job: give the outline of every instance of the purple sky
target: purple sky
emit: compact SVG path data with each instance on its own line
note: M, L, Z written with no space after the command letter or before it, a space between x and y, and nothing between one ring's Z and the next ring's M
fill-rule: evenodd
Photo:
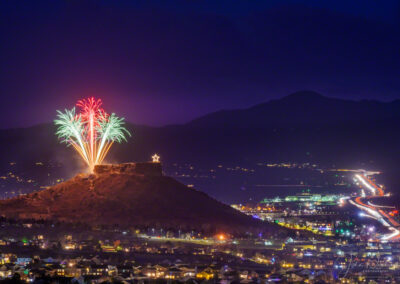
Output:
M201 115L224 108L241 108L284 96L297 90L310 89L328 96L355 99L391 100L400 98L400 34L399 7L397 1L340 1L206 1L99 1L44 1L2 1L0 5L0 92L2 97L0 128L27 126L50 121L54 118L56 109L71 108L77 99L93 95L102 98L106 110L126 117L130 122L153 125L183 123Z

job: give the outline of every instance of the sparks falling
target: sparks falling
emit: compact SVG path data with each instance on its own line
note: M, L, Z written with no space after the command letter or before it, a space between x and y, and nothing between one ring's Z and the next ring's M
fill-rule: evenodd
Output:
M124 126L124 119L118 117L113 113L109 115L101 108L102 104L102 100L91 97L87 99L79 100L76 106L81 110L78 114L75 107L70 110L61 111L57 111L57 118L54 122L57 127L56 136L65 143L72 146L79 154L92 171L96 164L101 164L114 142L120 143L127 140L125 136L131 136L129 132Z

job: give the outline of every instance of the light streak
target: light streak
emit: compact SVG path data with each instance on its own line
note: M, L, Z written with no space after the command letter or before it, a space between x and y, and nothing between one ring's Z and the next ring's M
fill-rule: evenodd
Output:
M380 214L372 209L365 206L361 205L357 203L352 200L350 200L350 203L363 210L366 211L373 216L379 219L380 218L381 218Z
M54 122L57 127L56 135L65 143L73 147L83 159L92 172L95 165L102 163L114 142L120 143L127 140L125 136L131 136L129 132L124 126L124 119L118 117L113 113L109 116L101 107L102 103L100 99L95 99L94 97L78 101L77 106L81 108L81 112L76 115L75 108L63 112L57 111L57 118Z
M386 208L389 206L382 206L376 205L368 201L366 205L360 198L375 198L381 196L385 196L384 192L382 188L375 185L369 178L357 174L355 175L356 181L361 181L362 185L372 192L372 195L368 196L367 197L363 189L361 189L361 196L354 198L354 200L350 200L351 204L369 213L370 215L362 213L359 215L371 218L376 219L386 227L394 233L387 234L381 237L381 241L385 242L389 240L396 240L400 238L400 233L399 229L400 225L397 221L392 218L381 209L377 208ZM378 195L376 195L376 190L378 190Z
M368 202L368 203L370 206L382 208L389 208L394 209L397 207L393 206L386 206L378 205L374 204L369 201Z
M355 175L357 179L361 181L362 184L370 190L371 190L371 191L373 194L374 196L376 192L376 189L372 186L359 175L357 174Z
M400 234L400 231L396 229L392 228L388 228L393 231L394 231L393 233L385 235L380 238L383 240L389 240L395 237Z
M370 215L362 213L358 214L362 217L366 217L371 218L376 220L380 220L379 219Z

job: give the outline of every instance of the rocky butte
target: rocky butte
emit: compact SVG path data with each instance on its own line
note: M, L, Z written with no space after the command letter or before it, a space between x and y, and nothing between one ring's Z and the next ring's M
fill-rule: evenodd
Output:
M80 174L69 180L44 190L6 200L0 201L0 212L3 217L19 219L41 219L85 223L91 225L106 225L126 227L150 227L173 228L187 230L192 229L213 232L220 230L232 233L242 233L248 231L268 231L271 226L253 218L245 215L199 191L190 188L170 177L163 175L161 163L148 162L144 163L132 163L101 165L96 166L93 174Z

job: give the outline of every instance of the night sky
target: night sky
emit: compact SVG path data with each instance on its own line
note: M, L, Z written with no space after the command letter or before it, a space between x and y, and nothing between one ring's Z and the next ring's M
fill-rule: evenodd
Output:
M314 90L328 96L355 99L375 99L387 101L400 98L400 12L399 1L346 0L326 1L249 1L214 0L156 1L12 1L0 1L0 91L2 99L0 106L0 128L23 127L51 121L55 116L56 109L71 108L77 99L93 95L102 98L108 111L114 111L134 123L157 125L186 122L198 116L224 108L242 108L284 96L299 90Z

